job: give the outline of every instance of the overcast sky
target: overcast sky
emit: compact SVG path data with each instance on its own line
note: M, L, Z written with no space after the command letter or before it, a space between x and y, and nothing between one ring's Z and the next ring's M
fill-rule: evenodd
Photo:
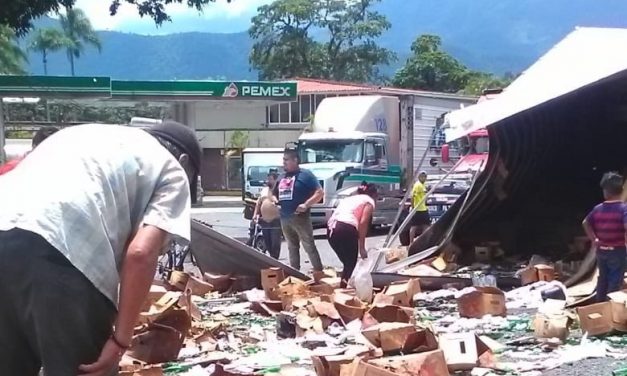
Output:
M85 11L94 26L98 30L111 30L143 34L166 34L180 32L200 31L224 33L246 31L250 24L250 18L256 14L257 7L271 2L271 0L232 0L230 4L225 0L218 0L214 3L208 4L201 13L183 4L174 4L166 7L166 11L172 17L172 22L164 23L161 27L157 28L151 18L140 18L136 8L123 2L116 16L111 17L108 10L111 0L77 0L75 6Z

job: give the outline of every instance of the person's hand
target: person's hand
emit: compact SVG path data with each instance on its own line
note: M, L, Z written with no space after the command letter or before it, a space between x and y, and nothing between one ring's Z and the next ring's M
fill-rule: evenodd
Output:
M595 238L592 244L592 245L595 249L599 249L600 243L599 239L597 238Z
M254 215L253 217L253 221L256 223L258 223L260 218L260 215L256 214L258 215Z
M301 214L307 212L308 208L309 209L306 204L300 204L296 209L296 213Z
M368 257L368 253L365 248L363 248L359 250L360 257L363 259L367 259Z
M111 374L112 371L117 369L120 361L126 349L121 348L113 339L109 339L105 344L98 359L95 363L83 365L79 366L80 376L105 376Z

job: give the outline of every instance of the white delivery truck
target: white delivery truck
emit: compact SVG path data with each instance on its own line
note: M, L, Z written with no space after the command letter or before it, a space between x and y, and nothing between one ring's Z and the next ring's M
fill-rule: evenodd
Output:
M312 220L315 225L322 225L327 221L342 197L353 193L362 181L378 184L380 195L373 218L373 225L384 225L393 223L401 198L400 137L399 99L397 97L364 95L326 98L320 104L314 116L311 132L305 132L299 138L296 146L299 154L301 167L312 171L319 181L324 191L324 199L312 208Z

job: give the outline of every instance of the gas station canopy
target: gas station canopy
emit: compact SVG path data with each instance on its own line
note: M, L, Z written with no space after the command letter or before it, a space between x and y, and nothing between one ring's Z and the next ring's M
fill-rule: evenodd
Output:
M234 81L135 81L112 80L108 77L76 77L54 76L0 76L0 97L20 97L65 98L94 98L114 100L135 101L235 100L239 99L252 100L290 101L295 99L297 95L296 82L268 82Z

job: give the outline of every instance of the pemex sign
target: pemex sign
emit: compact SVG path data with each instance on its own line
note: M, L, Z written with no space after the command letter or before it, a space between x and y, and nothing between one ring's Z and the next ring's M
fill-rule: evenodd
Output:
M112 99L130 99L142 97L169 99L208 99L223 99L274 100L291 100L297 97L297 87L295 82L271 82L225 81L124 81L112 80Z

